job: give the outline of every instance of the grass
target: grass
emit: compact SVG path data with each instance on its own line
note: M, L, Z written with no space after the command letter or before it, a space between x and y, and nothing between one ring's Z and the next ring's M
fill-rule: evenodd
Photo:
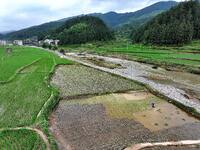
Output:
M113 41L115 42L101 43L95 43L79 45L69 45L60 47L69 51L76 51L81 52L86 51L92 53L96 53L102 55L113 55L128 58L128 59L153 64L160 66L173 68L174 67L191 72L196 73L200 73L200 41L194 41L190 44L185 45L180 47L175 47L155 46L151 46L139 44L132 44L127 42L119 41Z
M0 130L0 147L7 147L13 149L45 149L45 144L35 132L25 129L15 130L11 130L12 128L29 126L41 129L48 137L52 147L52 149L56 148L51 135L48 130L48 115L54 107L59 101L58 97L59 95L58 90L48 84L54 72L55 67L60 64L74 64L71 62L60 58L52 53L40 49L27 47L12 47L13 51L10 55L4 52L5 47L0 47L0 57L1 61L0 65L4 71L0 73L0 90L1 94L0 99L0 129L8 129L3 131ZM132 81L90 68L78 65L69 65L65 66L65 70L61 70L66 81L65 83L67 96L72 96L86 94L94 94L109 93L118 91L131 89L138 90L144 89L144 87L139 85Z
M45 149L46 147L46 146L40 137L35 132L23 129L22 130L14 131L4 131L0 132L0 146L2 150L12 149L13 150L38 150Z
M35 48L25 47L12 47L14 52L8 55L4 52L4 47L0 47L0 57L1 61L0 65L2 68L0 75L0 94L1 92L0 101L0 128L10 128L27 126L31 126L35 124L39 124L46 121L47 118L43 117L40 123L37 119L37 116L40 111L48 100L53 92L53 98L56 98L56 93L53 87L49 86L49 76L53 71L56 65L61 64L71 64L71 62L60 58L52 53L39 49ZM9 133L5 133L14 140L17 140L26 135L21 133L22 134L7 132ZM30 139L33 143L38 141L33 138L28 136L26 140ZM19 140L18 145L23 147L23 140ZM55 105L56 101L54 100L50 105ZM49 111L44 111L41 113L46 113ZM0 134L4 134L1 131ZM18 131L12 131L15 132L20 132ZM9 144L9 141L6 143ZM46 114L43 116L47 116ZM46 106L50 107L49 105Z
M29 50L28 51L26 47L13 47L13 53L11 54L6 54L5 51L5 47L1 47L0 54L0 66L1 70L0 77L0 81L6 81L13 76L16 72L16 71L22 67L31 63L39 58L43 57L44 56L44 52L39 52L38 50L34 50L34 48L29 48Z
M87 67L80 65L72 65L68 66L63 66L57 69L56 72L55 76L53 78L52 84L56 86L60 89L62 97L69 97L73 96L82 95L101 94L110 93L121 91L134 90L142 90L145 88L144 87L130 80L123 78L104 72L88 67Z

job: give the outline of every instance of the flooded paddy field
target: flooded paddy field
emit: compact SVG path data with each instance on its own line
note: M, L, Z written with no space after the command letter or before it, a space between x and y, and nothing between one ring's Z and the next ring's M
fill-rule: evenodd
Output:
M126 148L133 144L148 142L160 142L186 140L196 140L200 139L200 121L192 117L180 109L170 103L151 94L143 87L129 80L115 76L90 68L78 65L73 65L69 66L62 66L57 69L52 81L52 83L60 89L63 100L59 104L50 117L50 129L54 136L58 144L59 149L64 150L104 150L114 149L118 150ZM199 147L157 147L154 149L173 149L178 150L185 149L198 150ZM102 95L96 95L96 93L100 93ZM115 92L122 91L119 93Z
M195 140L200 138L200 122L196 119L190 116L178 108L167 102L152 95L145 97L134 96L135 91L130 93L112 94L101 96L96 96L84 99L79 99L67 101L61 101L55 112L51 115L51 129L58 141L60 149L76 149L80 150L97 149L122 149L128 147L129 145L144 142L151 142L174 141L191 139ZM152 100L156 104L155 108L152 108L151 104Z

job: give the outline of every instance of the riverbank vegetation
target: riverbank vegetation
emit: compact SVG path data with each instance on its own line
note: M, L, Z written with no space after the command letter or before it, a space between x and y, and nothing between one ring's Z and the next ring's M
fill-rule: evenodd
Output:
M200 73L200 41L194 41L189 44L185 44L185 45L179 47L175 46L157 46L138 44L133 44L128 41L112 41L114 42L101 43L103 42L77 45L71 45L61 46L60 48L65 50L69 52L83 52L94 53L102 55L111 55L117 57L127 58L128 59L146 63L153 64L159 67L160 66L170 70L174 70L185 71L193 73Z

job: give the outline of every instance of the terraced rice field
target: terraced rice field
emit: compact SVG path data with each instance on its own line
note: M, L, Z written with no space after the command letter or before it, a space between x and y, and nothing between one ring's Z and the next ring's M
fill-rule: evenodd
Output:
M68 149L66 148L83 150L90 149L122 149L134 144L142 142L150 142L173 141L191 139L195 140L199 138L200 128L200 122L194 118L189 116L184 112L170 104L150 94L147 98L135 96L135 94L139 94L135 92L133 93L126 93L98 96L67 101L65 100L61 101L56 110L51 117L51 129L59 145L59 149ZM156 102L156 109L151 108L151 102ZM192 149L198 150L199 146ZM171 150L169 146L167 150ZM180 150L183 148L176 148Z
M10 54L5 53L5 47L0 47L0 66L1 70L0 75L0 137L5 137L0 139L0 147L3 149L44 149L45 144L41 137L34 131L25 129L22 128L24 127L29 126L32 128L38 128L42 131L44 130L48 136L48 130L45 130L48 126L47 119L46 117L48 113L57 102L57 97L56 99L57 92L55 89L48 85L49 77L55 66L59 64L71 64L71 62L62 59L52 53L47 52L40 49L27 47L12 47L13 52ZM22 127L18 129L18 127Z
M63 65L57 69L51 83L59 88L63 99L50 117L50 121L51 125L50 129L56 139L61 150L68 149L76 149L80 150L93 149L122 149L137 143L143 142L172 141L191 139L195 140L200 138L200 121L190 116L178 108L164 100L157 97L148 92L144 87L137 84L137 83L90 68L78 65L71 65L67 67ZM194 150L198 150L200 147L193 147ZM152 103L155 103L155 108L152 108ZM179 147L176 149L180 150L183 148ZM117 92L121 90L127 92ZM80 87L75 89L73 86ZM95 93L101 93L101 95L97 94Z
M52 132L58 142L59 148L92 149L122 149L134 143L148 141L195 139L199 138L200 132L200 125L199 121L183 112L179 109L163 100L151 94L142 86L132 81L118 76L80 65L71 62L60 58L52 53L40 49L27 47L12 47L13 52L9 54L5 53L5 47L0 47L0 65L1 69L0 76L0 149L10 149L14 150L23 149L56 149L56 145L51 134ZM50 126L51 133L49 131L48 115L52 111L59 100L58 89L61 93L62 100L55 111L50 118L51 128ZM152 102L156 104L156 109L151 108ZM57 68L54 75L54 68L58 65L62 65ZM157 118L155 121L150 117ZM49 81L52 76L52 82Z

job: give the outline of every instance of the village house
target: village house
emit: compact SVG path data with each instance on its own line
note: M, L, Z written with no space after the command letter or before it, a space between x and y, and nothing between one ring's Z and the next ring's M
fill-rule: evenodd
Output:
M21 40L14 40L13 43L15 45L22 46L23 45L23 41Z
M39 42L38 43L38 38L39 37L35 36L24 40L23 43L25 45L38 46Z
M59 40L47 39L46 39L42 42L49 45L53 45L58 46ZM41 40L40 43L42 43Z
M4 45L2 46L7 45L7 42L4 40L0 40L0 45Z
M59 40L54 40L54 45L57 46L58 46Z

